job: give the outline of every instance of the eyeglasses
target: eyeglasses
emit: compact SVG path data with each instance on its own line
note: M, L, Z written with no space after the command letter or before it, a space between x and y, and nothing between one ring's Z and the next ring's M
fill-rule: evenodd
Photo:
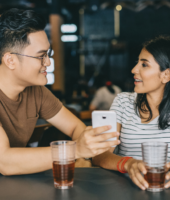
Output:
M22 54L17 53L13 53L13 52L10 54L16 54L17 55L29 57L39 59L41 59L41 65L44 66L46 62L48 57L51 58L53 54L53 51L51 47L47 52L46 54L45 54L41 57L36 57Z

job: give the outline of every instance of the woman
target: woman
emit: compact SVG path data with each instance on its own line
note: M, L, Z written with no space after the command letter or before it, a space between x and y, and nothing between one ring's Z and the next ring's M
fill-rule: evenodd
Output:
M142 162L141 143L147 141L160 141L168 143L168 161L170 158L170 89L170 38L161 36L144 44L140 54L136 66L131 70L134 75L135 84L134 93L122 93L117 96L113 102L111 109L117 113L117 122L118 132L120 132L120 140L121 142L118 148L118 155L112 153L113 149L98 156L93 159L93 163L107 169L117 170L121 172L127 172L134 183L139 187L144 190L148 187L148 184L141 174L141 173L146 174L146 170ZM166 179L170 179L170 174L166 174ZM170 185L170 181L165 186L167 189ZM166 167L170 168L170 163L168 163Z

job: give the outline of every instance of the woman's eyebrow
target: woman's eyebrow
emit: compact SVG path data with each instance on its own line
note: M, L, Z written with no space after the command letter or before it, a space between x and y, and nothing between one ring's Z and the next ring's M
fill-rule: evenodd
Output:
M139 60L149 62L147 59L141 59Z

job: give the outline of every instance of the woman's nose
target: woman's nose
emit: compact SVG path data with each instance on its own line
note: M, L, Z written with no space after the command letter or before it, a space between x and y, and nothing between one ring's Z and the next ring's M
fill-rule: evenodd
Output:
M139 72L138 65L137 63L131 71L132 74L135 74Z

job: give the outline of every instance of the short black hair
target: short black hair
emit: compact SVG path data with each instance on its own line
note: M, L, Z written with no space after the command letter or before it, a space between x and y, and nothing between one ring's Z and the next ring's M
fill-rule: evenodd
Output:
M5 52L10 51L10 50L15 48L20 50L30 44L29 40L28 39L28 34L31 33L39 31L44 30L44 29L46 25L46 21L44 17L32 10L23 10L15 8L13 8L8 10L3 13L2 14L0 18L0 64L2 64L2 58Z

